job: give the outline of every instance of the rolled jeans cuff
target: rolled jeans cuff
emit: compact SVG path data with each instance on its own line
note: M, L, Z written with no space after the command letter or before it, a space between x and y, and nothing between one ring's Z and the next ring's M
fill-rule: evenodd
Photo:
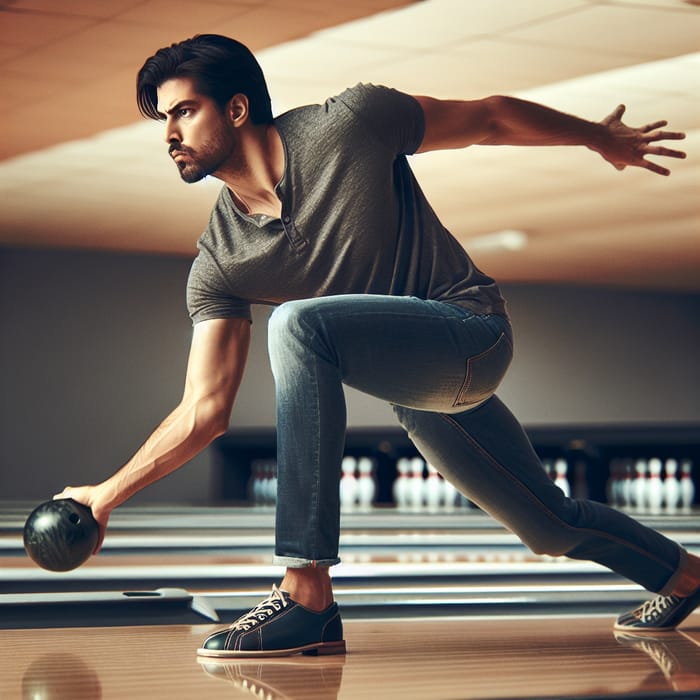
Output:
M682 573L687 565L687 560L688 554L686 549L680 546L679 547L680 553L678 566L674 573L670 577L663 587L658 593L660 595L666 596L671 594L675 588Z
M310 568L329 567L340 563L340 558L337 557L332 559L313 560L309 559L293 557L274 555L273 560L273 565L283 566L290 568Z

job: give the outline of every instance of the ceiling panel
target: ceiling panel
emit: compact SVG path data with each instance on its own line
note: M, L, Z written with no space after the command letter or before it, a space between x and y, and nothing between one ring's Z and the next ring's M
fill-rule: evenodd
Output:
M192 5L191 0L146 0L120 13L120 20L137 23L146 26L156 26L166 28L179 34L183 38L192 34ZM241 2L216 3L205 0L197 0L196 9L198 26L213 26L217 23L243 15L251 11L251 3Z
M614 52L640 60L647 60L697 51L700 34L700 14L697 9L678 2L675 9L625 4L592 4L578 13L565 15L525 27L507 32L508 36L539 43L543 45L575 47L592 51Z
M402 46L415 51L444 47L466 39L487 35L498 35L523 25L528 26L548 17L556 17L576 11L586 6L586 0L538 0L532 3L525 3L520 0L470 0L432 0L405 8L389 15L383 14L363 21L359 32L357 25L350 23L327 30L325 34L337 40L384 46Z
M132 8L141 4L144 0L62 0L58 2L49 0L5 0L0 6L4 5L15 11L34 12L40 12L50 15L72 15L103 19L107 19L115 17L125 10Z
M91 24L95 21L84 16L37 12L14 12L2 11L2 33L3 43L9 46L20 47L26 49L40 47L61 38L73 35Z

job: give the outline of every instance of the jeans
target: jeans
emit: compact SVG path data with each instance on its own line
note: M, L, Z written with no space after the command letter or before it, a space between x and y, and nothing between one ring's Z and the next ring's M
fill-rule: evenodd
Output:
M497 315L476 315L456 305L414 298L373 295L345 295L287 302L276 309L269 320L269 353L276 387L278 480L275 563L289 567L328 566L338 563L340 510L339 489L346 425L344 384L391 403L398 420L424 458L469 499L517 535L533 552L595 561L654 592L670 593L686 556L683 547L618 511L599 503L566 497L547 475L520 424L494 393L512 358L512 334L507 318Z

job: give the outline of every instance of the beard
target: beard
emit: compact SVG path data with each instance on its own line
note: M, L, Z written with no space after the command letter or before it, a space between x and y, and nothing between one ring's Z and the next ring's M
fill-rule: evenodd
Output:
M185 157L176 162L181 179L187 183L194 183L203 179L214 171L213 165L206 163L200 163L194 156L191 149L181 149L180 152L185 153Z
M172 141L168 152L172 155L174 151L178 157L176 163L182 180L187 183L195 183L220 170L225 163L238 153L237 142L224 138L222 134L216 134L197 149L185 146L178 141Z

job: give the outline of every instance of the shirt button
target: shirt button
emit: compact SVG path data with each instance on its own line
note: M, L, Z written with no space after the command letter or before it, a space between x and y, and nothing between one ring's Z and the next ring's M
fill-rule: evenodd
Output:
M291 221L291 217L289 215L285 215L283 218L283 222L288 225Z

